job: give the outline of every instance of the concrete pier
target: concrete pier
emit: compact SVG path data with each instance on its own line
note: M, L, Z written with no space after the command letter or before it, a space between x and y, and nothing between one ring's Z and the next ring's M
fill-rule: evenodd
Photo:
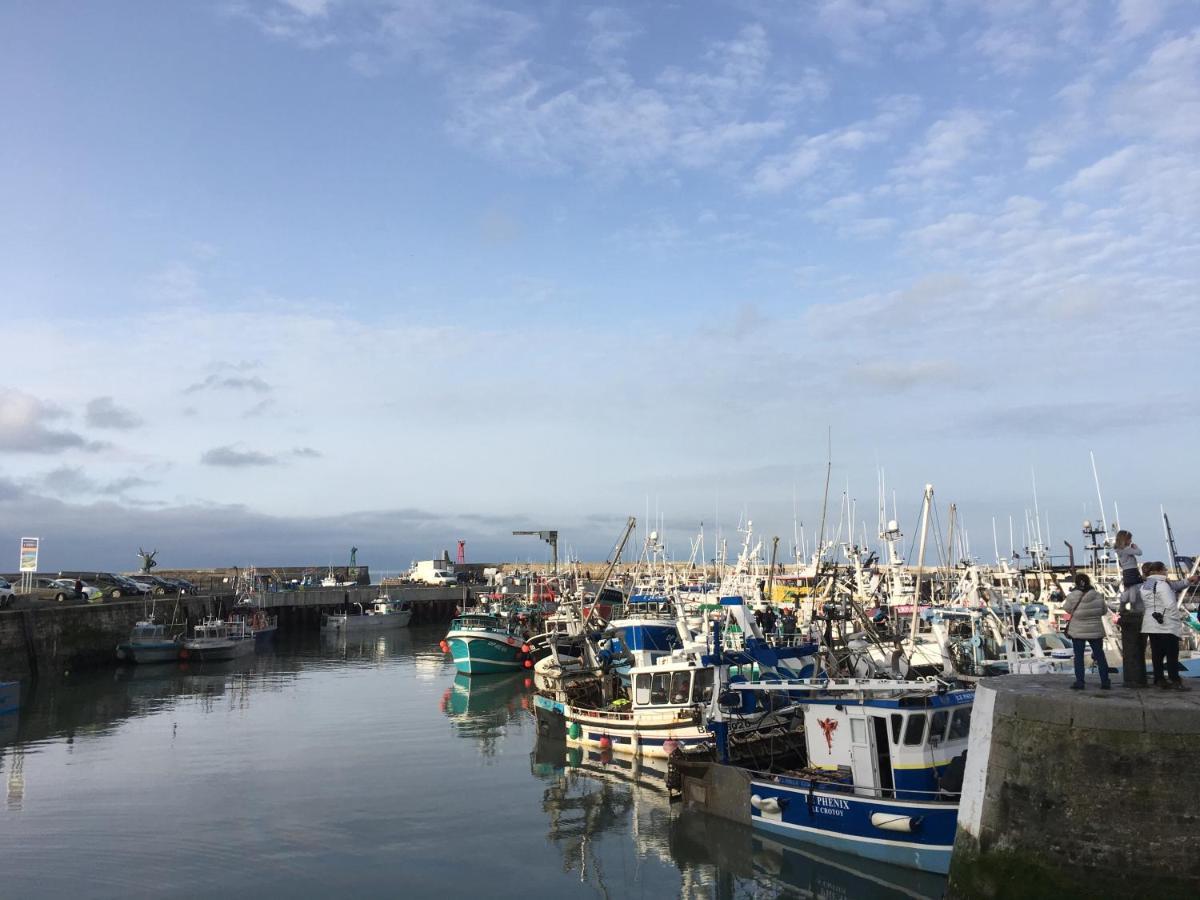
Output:
M116 664L115 646L127 638L134 623L145 617L150 603L140 598L91 604L41 602L32 607L0 611L0 680L26 679L73 670ZM256 596L261 606L278 616L280 631L317 631L322 612L340 610L346 602L368 604L379 594L378 586L261 593ZM463 587L411 587L389 589L391 599L412 601L414 608L413 625L448 621L463 598ZM154 606L159 621L177 620L193 623L213 614L227 614L237 601L232 594L156 598Z
M1008 676L981 681L977 688L950 884L950 896L965 898L1030 897L1200 897L1200 857L1196 843L1200 830L1200 692L1178 693L1157 689L1100 691L1093 675L1085 691L1070 691L1070 676Z

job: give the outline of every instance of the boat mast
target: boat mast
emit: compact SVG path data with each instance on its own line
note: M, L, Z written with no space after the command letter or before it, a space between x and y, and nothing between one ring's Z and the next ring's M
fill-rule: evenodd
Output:
M919 616L920 594L922 585L924 561L928 531L929 510L932 502L933 494L933 484L926 484L922 508L921 536L920 536L914 594L910 638L910 642L913 652L915 652Z

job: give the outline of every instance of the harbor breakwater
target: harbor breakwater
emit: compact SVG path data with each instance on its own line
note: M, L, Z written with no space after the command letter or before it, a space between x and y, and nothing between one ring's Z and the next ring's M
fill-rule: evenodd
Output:
M1156 689L1099 691L1093 681L1083 693L1070 690L1070 676L1008 676L983 680L977 687L950 883L951 898L1043 897L1200 897L1200 857L1194 845L1200 822L1200 767L1195 764L1200 738L1200 693L1175 693Z
M27 608L0 611L0 680L24 680L52 674L116 664L115 646L127 638L134 623L146 617L148 604L143 598L90 604L61 604L46 602ZM346 602L368 604L378 595L378 587L351 587L297 591L265 592L257 595L258 604L278 617L280 630L317 630L322 612L341 609ZM414 607L414 624L448 621L463 598L463 588L412 586L388 591L393 600L410 600ZM224 614L234 607L236 598L231 594L158 598L155 604L158 620L194 623L207 616Z

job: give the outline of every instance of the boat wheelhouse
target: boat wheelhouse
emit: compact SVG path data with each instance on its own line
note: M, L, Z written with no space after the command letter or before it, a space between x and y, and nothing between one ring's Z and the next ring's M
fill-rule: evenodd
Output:
M630 670L632 689L628 698L620 697L610 702L587 702L588 697L576 702L538 695L534 705L540 716L561 717L568 744L620 753L665 758L677 749L694 748L712 739L702 723L702 709L711 703L714 686L714 670L684 659Z

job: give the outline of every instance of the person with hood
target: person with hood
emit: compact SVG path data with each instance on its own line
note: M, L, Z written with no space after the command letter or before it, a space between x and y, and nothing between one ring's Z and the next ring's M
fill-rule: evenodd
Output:
M1191 690L1180 680L1178 663L1180 640L1183 622L1177 592L1198 581L1197 576L1173 582L1168 580L1166 563L1158 561L1145 564L1143 570L1146 577L1140 588L1144 606L1142 632L1149 636L1154 684L1161 688L1182 691Z
M1071 689L1084 690L1084 649L1090 645L1093 661L1099 672L1101 689L1110 690L1111 686L1107 661L1103 647L1104 632L1103 617L1108 611L1102 595L1093 587L1089 577L1081 572L1075 576L1073 589L1067 596L1061 608L1071 616L1066 633L1072 642L1074 653L1074 667L1075 681Z

